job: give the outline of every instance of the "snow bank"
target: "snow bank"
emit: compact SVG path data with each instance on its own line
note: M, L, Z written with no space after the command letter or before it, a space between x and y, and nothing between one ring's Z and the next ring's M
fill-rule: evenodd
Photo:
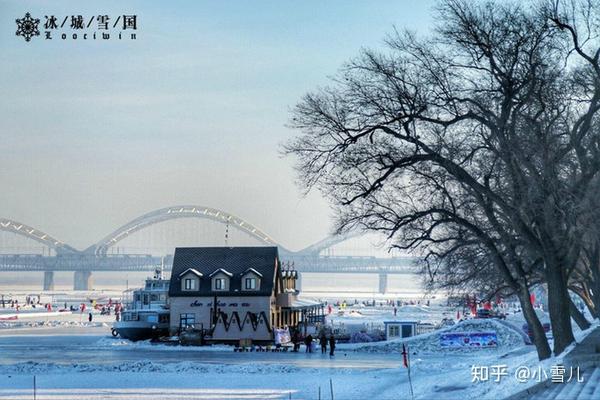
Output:
M62 321L50 320L48 321L32 321L10 322L0 322L0 329L28 328L45 327L108 327L107 323L101 322L89 322L67 321Z
M33 311L22 311L24 312L10 313L0 313L0 320L5 319L14 319L33 318L37 318L41 317L44 318L52 316L68 315L73 313L70 311L41 311L37 312Z
M429 306L423 305L405 305L398 308L398 312L405 312L424 313L429 313L432 311Z
M41 374L61 374L111 372L144 373L208 373L227 374L232 373L255 374L273 374L307 372L319 373L319 368L303 368L284 364L260 363L230 365L193 362L165 363L157 363L149 361L141 361L112 364L80 364L76 363L68 364L44 363L30 361L28 362L9 365L0 365L0 375Z
M403 339L398 339L370 344L356 344L340 345L340 349L354 350L360 352L383 353L400 353L402 350L402 344L409 346L411 352L423 353L458 352L506 351L521 346L525 343L524 338L522 333L508 325L500 322L494 319L472 319L460 322L456 325L425 334ZM448 348L440 346L440 334L444 333L473 332L496 332L498 340L498 347L484 349L464 347L465 348Z
M135 349L169 351L184 351L188 352L193 351L226 351L233 352L233 346L223 345L191 346L170 345L162 343L157 343L150 340L138 341L135 342L125 339L110 337L103 337L95 343L96 346L105 347L110 347L113 349L127 349L125 350Z

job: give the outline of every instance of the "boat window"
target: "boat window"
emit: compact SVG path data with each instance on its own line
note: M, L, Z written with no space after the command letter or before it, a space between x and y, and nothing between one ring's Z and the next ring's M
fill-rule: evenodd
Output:
M151 297L151 301L157 301L158 299L158 295L156 294L152 294Z
M169 321L169 314L163 314L159 316L159 323L168 323Z
M184 314L180 314L180 327L181 329L185 329L189 327L194 327L195 323L195 314L191 313L182 313Z
M138 314L136 313L124 313L123 316L123 320L126 321L137 321L138 319Z

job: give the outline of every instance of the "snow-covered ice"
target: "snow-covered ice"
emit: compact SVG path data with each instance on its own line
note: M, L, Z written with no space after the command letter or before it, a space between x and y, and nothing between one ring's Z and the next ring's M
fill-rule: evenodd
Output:
M38 399L150 399L158 398L205 399L317 399L320 386L322 399L330 398L330 378L336 399L410 399L407 371L402 365L401 347L403 342L409 348L415 399L501 399L532 385L537 382L518 383L512 375L517 367L546 368L561 362L564 355L539 363L533 346L527 344L521 328L523 321L521 314L510 315L506 321L489 320L467 320L441 330L402 340L369 343L339 344L334 359L319 354L293 353L233 353L231 346L187 347L152 343L148 341L134 343L110 336L110 316L95 316L95 322L89 323L76 313L70 316L48 317L40 320L5 322L0 331L0 353L4 356L0 361L0 398L31 399L35 374ZM457 310L434 304L398 307L396 317L391 307L347 307L343 314L336 308L328 319L349 325L381 325L384 320L400 319L438 322L441 318L454 316ZM494 331L498 338L498 347L481 349L450 349L439 347L439 332ZM502 382L473 382L472 366L504 365L509 373ZM588 333L575 329L578 341Z

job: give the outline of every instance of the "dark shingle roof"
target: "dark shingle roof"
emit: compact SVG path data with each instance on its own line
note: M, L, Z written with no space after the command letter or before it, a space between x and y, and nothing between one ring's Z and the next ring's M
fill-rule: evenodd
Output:
M169 292L170 297L182 296L186 297L205 296L238 296L242 295L261 296L268 296L272 293L276 270L275 263L278 258L278 252L277 247L196 247L192 248L176 248L174 257ZM190 268L194 268L205 276L200 280L199 291L182 291L180 274ZM234 275L230 280L230 290L215 292L211 290L211 280L209 276L214 272L221 268ZM241 277L250 267L262 274L260 291L241 291Z

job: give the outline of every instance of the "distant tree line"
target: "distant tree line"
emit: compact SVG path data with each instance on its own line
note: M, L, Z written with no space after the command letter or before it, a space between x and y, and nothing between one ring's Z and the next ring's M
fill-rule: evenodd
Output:
M364 50L341 68L329 85L306 95L294 109L290 125L301 132L284 146L284 153L295 156L302 187L320 189L335 205L338 232L360 229L385 233L392 248L408 250L422 256L422 271L429 288L518 297L541 360L552 354L542 325L529 299L532 286L543 284L547 286L549 312L554 338L554 354L559 354L574 341L571 317L585 330L590 324L571 301L569 290L581 297L594 317L600 317L600 5L598 1L552 1L530 2L445 0L438 4L435 30L427 37L397 30L387 37L385 51Z

